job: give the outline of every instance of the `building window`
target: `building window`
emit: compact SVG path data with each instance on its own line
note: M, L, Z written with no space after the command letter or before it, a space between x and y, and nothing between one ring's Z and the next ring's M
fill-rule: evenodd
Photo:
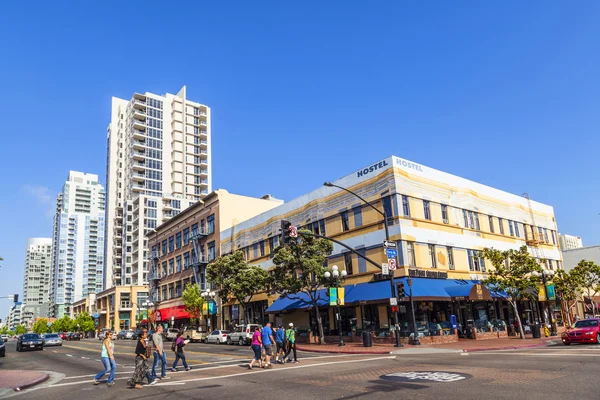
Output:
M207 234L211 234L214 233L215 229L215 218L214 214L213 214L208 217L207 218Z
M499 228L499 230L500 234L504 235L504 231L503 220L502 218L498 218Z
M430 260L431 264L431 268L437 268L436 258L435 249L435 245L429 244L428 247Z
M173 252L174 250L174 236L170 236L172 237L169 237L169 252Z
M362 225L362 207L358 206L360 207L355 207L353 210L355 227L361 227Z
M489 224L489 231L492 233L494 233L494 229L493 216L488 216Z
M467 212L464 208L462 211L463 212L464 226L466 228L470 227L469 226L469 224Z
M167 275L167 262L165 261L163 262L162 263L162 277L168 276Z
M176 272L181 272L182 268L182 259L181 255L180 255L176 257Z
M347 252L345 253L344 254L344 265L348 275L352 275L353 273L352 257L352 253L351 252Z
M393 225L393 218L392 220L393 214L391 196L387 196L382 198L383 209L385 216L386 214L387 219L386 223L389 225Z
M157 250L157 246L155 245L153 245L152 248L152 258L158 258ZM61 251L62 253L62 250Z
M259 258L258 257L258 243L254 243L253 246L253 259Z
M430 206L430 202L426 200L423 200L424 215L425 219L430 220L431 220Z
M546 244L547 243L549 243L549 240L548 231L545 227L544 229L544 234Z
M361 273L367 272L366 260L362 257L358 257L358 272ZM360 249L357 249L357 252L363 256L366 256L366 249L364 248Z
M341 213L341 215L342 231L344 232L349 230L350 229L349 224L349 220L348 213L349 212L345 211Z
M274 251L275 246L274 241L274 237L270 237L269 239L268 237L269 247L270 255L272 255Z
M198 236L198 223L196 223L192 225L192 240L197 234Z
M184 269L188 269L190 265L190 254L191 253L187 252L185 253L184 254Z
M473 212L474 222L475 222L474 229L477 229L475 230L480 231L480 227L479 216L477 212Z
M189 242L189 236L190 230L189 228L185 228L183 232L183 237L184 245L187 245Z
M519 229L518 224L519 226L519 223L515 221L514 224L515 235L516 237L520 237Z
M454 264L453 249L452 247L447 247L448 261L448 265L450 270L454 270L455 268Z
M442 219L444 223L448 223L449 219L448 218L448 214L447 205L443 204L441 204Z
M412 266L416 266L415 245L415 244L416 243L407 241L407 260L409 264L407 265Z
M265 245L264 240L259 243L260 255L262 258L265 254Z
M214 260L216 256L215 251L215 241L211 241L213 242L208 243L208 261L210 261Z
M174 269L174 264L175 266L174 260L172 257L169 261L169 275L173 274L175 272Z
M552 241L555 246L556 244L556 240L555 231L551 231Z
M409 217L410 215L410 205L408 197L406 195L402 195L402 199L403 215Z
M472 271L476 271L485 272L486 270L484 257L483 257L481 252L480 251L472 250L468 249L470 250L467 250L468 254L469 268Z
M181 281L177 281L179 282L176 282L175 290L177 299L178 298L182 296L182 285Z
M510 236L514 236L513 221L508 220L509 234Z
M181 248L182 244L182 233L180 232L179 231L176 235L176 247L177 249Z
M162 288L162 293L161 300L167 300L167 288L168 287L164 286Z

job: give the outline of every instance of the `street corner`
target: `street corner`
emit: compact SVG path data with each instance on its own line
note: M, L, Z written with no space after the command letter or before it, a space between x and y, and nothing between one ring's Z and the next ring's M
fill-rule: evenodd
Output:
M18 392L35 386L45 382L50 378L49 372L41 371L11 370L0 371L0 388L3 392L8 391Z

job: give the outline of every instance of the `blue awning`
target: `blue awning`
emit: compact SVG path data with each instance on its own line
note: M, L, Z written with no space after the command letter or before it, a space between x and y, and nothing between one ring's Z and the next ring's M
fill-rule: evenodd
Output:
M412 280L412 289L413 297L417 299L435 299L445 301L450 301L450 296L446 290L446 288L451 280L414 277ZM394 279L396 283L404 283L406 296L409 296L410 291L406 277Z
M267 308L266 313L274 313L291 310L312 308L313 304L309 297L306 293L296 293L298 294L289 295L293 298L283 297L283 296L276 300ZM322 289L317 292L318 296L318 300L317 303L319 307L329 305L329 297L326 290Z
M386 300L391 297L391 290L389 281L380 281L376 282L370 282L351 285L345 287L345 303L353 303L363 301L369 301Z

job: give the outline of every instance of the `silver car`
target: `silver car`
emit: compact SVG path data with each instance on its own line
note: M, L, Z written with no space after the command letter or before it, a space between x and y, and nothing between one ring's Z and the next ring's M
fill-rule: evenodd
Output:
M45 334L43 339L44 341L44 346L62 346L63 341L61 337L57 334Z

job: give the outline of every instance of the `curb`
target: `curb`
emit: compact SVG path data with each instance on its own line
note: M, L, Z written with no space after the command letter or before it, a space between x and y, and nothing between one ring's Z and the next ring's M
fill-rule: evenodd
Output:
M297 345L297 350L302 351L316 353L340 354L355 354L359 355L366 354L373 354L377 355L386 354L392 354L392 352L383 350L374 352L360 351L361 350L351 351L343 351L345 352L337 351L326 350L316 349L309 349L298 346Z
M548 343L543 343L539 344L525 345L518 346L514 346L494 347L485 348L465 349L461 350L466 353L469 352L480 352L487 351L506 350L510 350L528 348L532 348L545 347L549 345Z
M14 387L13 386L12 391L19 392L23 390L34 386L44 382L48 380L50 378L49 374L44 374L40 376L40 377L20 386Z

